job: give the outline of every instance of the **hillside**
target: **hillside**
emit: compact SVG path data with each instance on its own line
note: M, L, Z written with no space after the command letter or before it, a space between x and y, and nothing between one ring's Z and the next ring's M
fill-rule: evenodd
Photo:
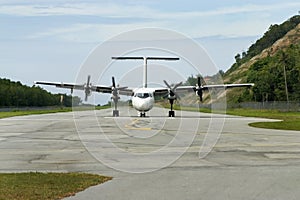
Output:
M34 86L30 87L25 85L23 85L19 82L10 81L9 79L0 79L0 107L19 107L42 106L61 106L60 98L61 100L61 94L52 94L43 89L39 87ZM64 98L63 105L66 106L72 106L72 97L64 94ZM77 104L81 101L77 96L73 100L74 103Z
M236 56L236 62L232 66L225 74L223 78L225 83L231 83L252 82L256 84L252 91L240 89L230 90L227 93L227 97L231 102L250 101L284 101L287 99L286 95L284 74L284 70L286 70L286 75L289 100L294 101L299 100L300 94L300 38L300 16L297 15L288 20L280 25L272 25L269 30L263 37L270 45L270 41L276 39L271 45L264 49L263 49L255 54L251 50L255 44L251 46L243 58ZM273 36L272 34L278 35L277 32L281 34L285 33L282 37L278 38ZM261 43L262 39L259 39L256 43ZM276 27L275 32L273 27Z

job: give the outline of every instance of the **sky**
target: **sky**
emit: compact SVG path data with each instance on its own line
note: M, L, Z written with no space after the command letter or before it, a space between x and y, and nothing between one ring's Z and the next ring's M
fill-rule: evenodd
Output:
M291 0L282 1L278 0L213 0L209 1L201 0L187 0L183 1L175 0L129 0L125 1L117 0L113 1L97 0L36 0L32 1L20 0L0 0L0 77L22 82L27 85L31 86L35 80L40 80L60 82L74 82L81 66L90 54L97 46L119 34L129 31L144 28L157 28L169 30L182 34L196 42L204 48L218 69L225 71L233 64L235 55L247 50L249 46L262 36L271 24L278 24L297 14L300 9L300 2ZM45 88L49 90L62 92L62 89L58 90Z

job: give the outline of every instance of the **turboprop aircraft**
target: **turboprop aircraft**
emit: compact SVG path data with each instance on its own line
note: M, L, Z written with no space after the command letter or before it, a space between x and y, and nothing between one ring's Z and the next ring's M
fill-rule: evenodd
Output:
M208 85L201 85L200 77L198 77L198 84L195 86L181 86L182 82L177 83L173 86L170 85L164 80L166 87L157 88L151 88L147 87L147 62L150 60L155 60L176 61L180 59L176 57L112 57L112 59L119 60L144 60L143 85L141 88L136 88L120 87L116 85L114 77L112 77L112 86L94 85L90 82L92 76L88 75L86 83L82 84L77 84L59 83L53 82L35 81L35 84L49 85L58 87L63 88L67 88L71 89L71 94L74 89L79 90L83 90L85 93L85 102L91 94L91 92L109 93L113 94L111 98L113 100L115 107L113 111L113 116L115 117L119 116L119 111L117 108L118 100L120 99L119 95L123 95L132 96L132 104L135 109L140 113L140 117L145 117L147 112L153 108L155 101L155 96L168 96L168 99L171 106L169 113L169 117L175 117L175 113L173 107L174 100L179 99L178 93L187 92L195 92L199 97L202 103L202 99L203 91L208 90L213 88L217 88L226 89L236 87L250 87L254 85L253 83L235 84Z

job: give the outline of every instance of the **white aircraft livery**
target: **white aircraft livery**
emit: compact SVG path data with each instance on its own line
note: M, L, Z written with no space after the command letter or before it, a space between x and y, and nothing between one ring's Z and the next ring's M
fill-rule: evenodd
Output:
M61 83L53 82L35 81L34 84L50 85L62 88L66 88L71 89L71 94L74 89L79 90L83 90L85 93L85 101L87 101L89 95L91 95L91 92L109 93L113 94L111 98L113 100L115 107L113 111L113 116L115 117L119 116L119 111L117 108L118 100L120 99L119 95L123 95L132 96L132 105L139 113L140 117L145 117L147 112L153 108L155 101L155 96L168 96L169 102L171 106L171 110L169 112L169 117L175 117L175 113L173 107L174 100L179 99L178 93L187 92L195 92L199 97L202 103L202 97L203 91L208 90L214 88L221 88L226 89L236 87L250 87L254 85L253 83L235 84L208 85L201 85L200 77L198 77L198 83L194 86L181 86L182 82L178 83L173 86L169 85L164 79L164 82L167 87L157 88L147 88L147 62L150 60L156 60L175 61L180 59L176 57L112 57L112 59L119 60L144 60L143 88L136 88L120 87L116 86L114 77L112 77L112 85L110 86L94 85L90 83L91 76L89 75L86 83L82 84L77 84Z

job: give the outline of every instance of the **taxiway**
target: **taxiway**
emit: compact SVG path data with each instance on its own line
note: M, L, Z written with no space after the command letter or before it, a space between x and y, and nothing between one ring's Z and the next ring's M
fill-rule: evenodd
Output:
M186 112L178 112L178 116L174 118L164 117L168 111L158 108L151 113L151 117L139 118L130 110L121 111L127 115L117 118L110 117L112 110L88 111L15 117L0 120L0 172L47 171L60 171L65 172L76 171L102 174L115 177L111 181L88 189L67 199L300 199L300 139L298 131L288 131L261 129L249 127L248 123L259 121L268 121L264 119L239 117L232 116ZM208 154L203 157L199 157L199 151L203 156L206 150ZM222 130L214 129L214 125L220 126ZM204 141L208 142L203 149Z

